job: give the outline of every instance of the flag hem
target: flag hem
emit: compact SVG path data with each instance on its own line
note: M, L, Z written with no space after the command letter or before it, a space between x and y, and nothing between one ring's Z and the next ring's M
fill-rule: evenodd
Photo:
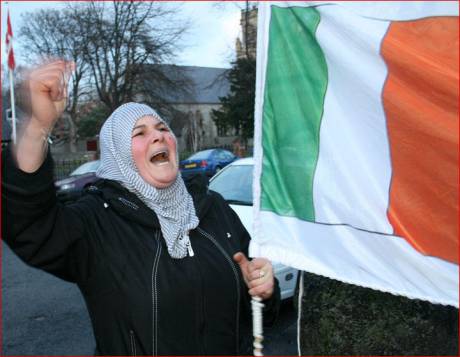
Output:
M350 227L324 226L277 215L271 212L261 211L261 215L266 223L261 229L263 240L251 240L249 256L262 256L274 261L302 270L344 282L413 299L419 299L442 305L459 306L458 287L458 265L435 257L428 257L414 250L403 238L382 236L362 231L358 237L352 232L353 237L348 235ZM369 241L373 243L371 248L363 250L357 242ZM392 264L383 267L383 261L389 257L393 260ZM300 237L300 233L308 231L311 235ZM335 247L335 254L330 255L331 247ZM309 243L307 247L303 244L307 239Z
M458 309L459 307L458 301L454 302L450 300L443 300L441 299L437 300L424 296L420 296L416 294L402 293L395 290L370 284L367 285L355 280L343 278L339 278L323 271L318 271L314 269L299 269L300 271L304 271L341 282L358 286L364 288L368 288L373 290L392 294L392 295L405 297L413 300L415 299L445 306L452 306ZM252 246L253 250L252 253L256 256L262 256L274 261L287 265L288 264L293 265L292 260L301 261L305 261L305 259L300 255L279 247L266 247L260 246L257 242Z

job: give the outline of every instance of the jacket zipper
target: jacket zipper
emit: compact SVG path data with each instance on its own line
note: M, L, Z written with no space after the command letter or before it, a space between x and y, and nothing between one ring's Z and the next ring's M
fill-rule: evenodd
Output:
M136 356L136 347L135 338L133 330L130 330L130 342L131 352L131 356Z
M157 277L159 261L161 254L162 247L159 237L160 233L157 231L156 237L158 245L155 256L152 271L152 279L151 283L152 285L152 350L153 355L158 355L157 350L158 346L157 345L157 315L158 311L157 286Z
M215 238L201 228L197 226L197 231L210 240L218 249L223 255L231 267L235 277L237 290L237 302L236 325L236 354L239 355L239 327L240 305L240 301L241 297L240 290L240 279L235 264L223 247L219 244Z

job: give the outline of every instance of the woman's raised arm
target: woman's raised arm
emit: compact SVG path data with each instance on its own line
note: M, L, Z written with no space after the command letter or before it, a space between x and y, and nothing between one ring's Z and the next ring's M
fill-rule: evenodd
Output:
M42 65L29 71L21 87L20 94L22 96L21 101L25 107L26 117L22 120L16 144L13 149L14 156L18 167L23 171L28 173L35 172L41 165L45 158L47 150L47 142L48 136L56 122L65 109L67 96L67 86L71 73L74 69L74 63L61 60L56 60Z

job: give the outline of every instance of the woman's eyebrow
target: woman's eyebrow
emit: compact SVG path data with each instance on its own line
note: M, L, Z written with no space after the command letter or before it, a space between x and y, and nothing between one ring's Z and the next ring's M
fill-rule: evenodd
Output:
M144 124L140 124L142 125L138 125L133 128L132 131L136 130L137 129L144 128L147 126Z

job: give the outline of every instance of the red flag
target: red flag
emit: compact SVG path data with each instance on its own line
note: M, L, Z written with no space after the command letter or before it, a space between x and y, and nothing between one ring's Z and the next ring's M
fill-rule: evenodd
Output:
M15 68L15 63L13 50L12 43L13 36L10 18L9 12L8 10L7 21L7 26L6 41L6 45L8 61L8 66L10 70L14 70Z

